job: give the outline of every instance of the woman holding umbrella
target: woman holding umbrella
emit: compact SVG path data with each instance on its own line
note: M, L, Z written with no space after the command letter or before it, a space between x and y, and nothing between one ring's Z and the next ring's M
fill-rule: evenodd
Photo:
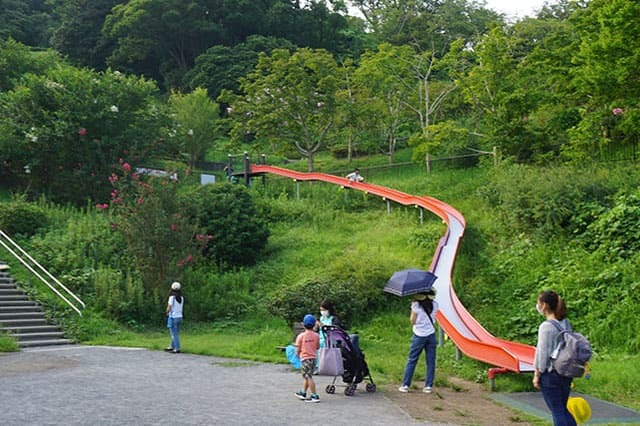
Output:
M431 393L433 386L435 373L437 338L436 338L434 321L435 315L438 309L438 305L435 299L436 293L435 288L431 287L428 291L414 295L411 307L410 321L412 325L413 331L407 362L405 367L403 381L402 385L399 389L400 392L408 393L416 365L422 351L425 350L426 366L426 373L424 393Z

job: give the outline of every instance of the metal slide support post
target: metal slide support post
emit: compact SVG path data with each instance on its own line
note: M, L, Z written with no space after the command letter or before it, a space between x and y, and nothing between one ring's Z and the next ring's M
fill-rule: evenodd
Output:
M509 370L505 368L495 367L488 369L488 376L490 384L490 390L493 391L495 390L495 376L499 374L504 374L509 372Z
M423 225L424 225L424 209L423 207L419 207L420 213L420 224Z
M296 200L300 201L300 182L296 180Z
M245 186L249 186L250 182L249 173L250 169L250 165L249 156L247 151L245 151L244 154L244 178Z
M266 165L266 156L265 154L261 154L260 159L260 164L265 165ZM262 181L263 187L266 186L266 176L263 172L262 177Z
M387 206L387 214L390 215L391 211L391 205L389 200L386 200Z

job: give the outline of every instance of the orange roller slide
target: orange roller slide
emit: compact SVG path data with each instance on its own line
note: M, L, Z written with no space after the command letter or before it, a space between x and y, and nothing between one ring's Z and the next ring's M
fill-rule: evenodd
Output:
M412 206L426 209L441 218L447 227L446 233L441 239L437 247L429 270L438 277L433 285L437 288L437 299L440 309L437 315L438 323L461 352L470 357L496 367L489 370L489 376L492 380L494 374L508 371L517 373L533 371L535 347L497 338L484 329L466 309L459 300L452 286L452 273L460 240L464 233L466 223L464 217L455 209L442 201L426 196L414 196L392 189L364 182L354 182L342 177L323 173L305 173L272 166L253 164L250 170L250 175L271 174L299 181L320 181L376 195L388 200L407 206Z

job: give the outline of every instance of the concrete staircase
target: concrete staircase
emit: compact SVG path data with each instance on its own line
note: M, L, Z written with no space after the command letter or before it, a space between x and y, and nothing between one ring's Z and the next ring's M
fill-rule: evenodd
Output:
M63 333L58 326L47 323L43 308L37 303L29 299L25 292L17 288L13 279L8 271L8 266L0 261L0 332L7 332L18 340L20 348L28 347L70 344L71 340L65 338Z

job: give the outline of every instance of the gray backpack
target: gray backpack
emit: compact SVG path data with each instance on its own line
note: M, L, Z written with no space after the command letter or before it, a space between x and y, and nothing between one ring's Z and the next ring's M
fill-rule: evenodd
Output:
M564 328L559 321L555 320L549 320L556 328L560 332L557 345L551 356L554 369L562 376L575 378L584 376L586 369L585 364L590 360L592 353L590 343L582 334L573 331L567 322L568 328Z

